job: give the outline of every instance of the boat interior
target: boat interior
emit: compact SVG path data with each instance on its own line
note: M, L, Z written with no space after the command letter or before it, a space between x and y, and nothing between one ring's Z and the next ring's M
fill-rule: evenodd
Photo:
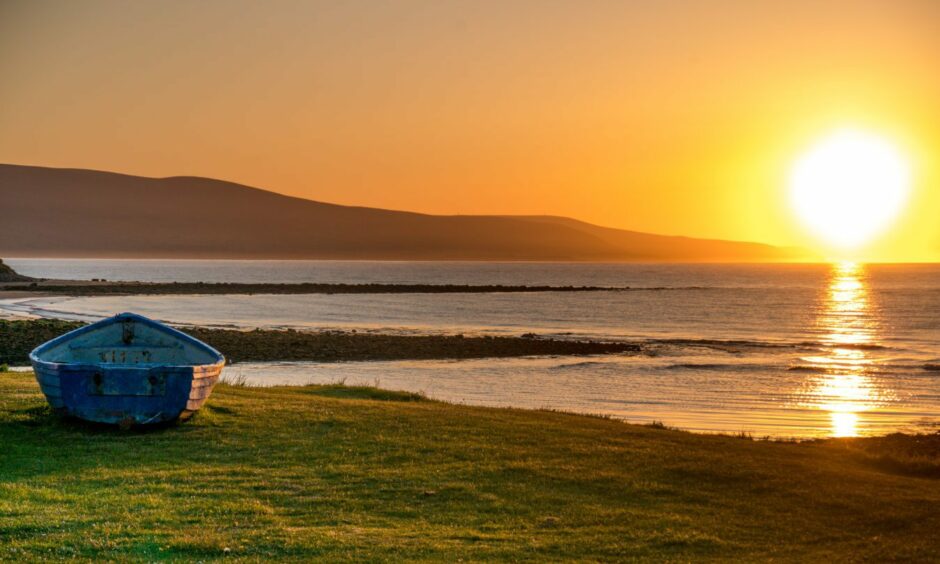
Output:
M84 363L130 365L195 365L215 363L220 359L208 348L181 338L168 331L129 318L115 323L105 324L37 351L37 356L43 361L61 363Z

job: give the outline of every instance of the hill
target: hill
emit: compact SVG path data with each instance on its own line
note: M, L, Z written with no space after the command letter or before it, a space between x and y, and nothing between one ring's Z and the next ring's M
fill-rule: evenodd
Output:
M17 272L0 260L0 282L24 282L33 280L32 278L18 274Z
M230 182L198 177L151 178L82 169L62 169L0 164L0 198L4 211L4 233L0 243L0 256L18 256L182 258L278 258L448 260L723 261L771 261L792 258L790 251L760 244L655 235L601 227L567 218L543 216L442 216L331 204L291 197Z

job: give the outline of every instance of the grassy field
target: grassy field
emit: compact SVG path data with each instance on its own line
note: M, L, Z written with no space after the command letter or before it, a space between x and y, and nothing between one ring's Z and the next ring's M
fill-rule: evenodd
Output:
M64 421L50 414L30 374L0 373L0 559L139 560L226 559L433 560L700 560L704 559L851 560L929 560L940 556L940 441L934 436L790 443L757 442L733 437L707 436L567 414L463 407L424 400L417 396L360 388L324 387L256 389L220 385L205 410L190 423L148 432L125 432Z

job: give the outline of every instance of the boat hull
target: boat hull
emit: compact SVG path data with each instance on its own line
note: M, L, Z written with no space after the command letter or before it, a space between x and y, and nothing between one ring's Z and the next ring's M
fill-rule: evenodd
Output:
M44 366L38 363L33 368L40 387L51 407L63 414L94 422L118 424L153 424L188 418L202 407L218 381L222 367L157 367L143 368L73 365Z
M37 381L50 406L57 412L89 421L125 426L155 424L188 418L203 406L219 379L225 359L209 346L174 329L134 314L122 314L113 318L73 331L39 347L30 355ZM203 362L190 364L184 362L191 357ZM159 363L161 355L171 362Z

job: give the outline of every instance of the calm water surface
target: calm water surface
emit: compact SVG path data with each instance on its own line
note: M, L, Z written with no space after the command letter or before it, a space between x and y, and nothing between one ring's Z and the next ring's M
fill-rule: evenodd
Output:
M259 296L161 296L28 299L0 303L9 313L92 320L128 309L174 323L245 327L290 327L307 330L338 329L399 333L536 334L552 337L644 341L651 354L642 356L552 357L458 361L239 364L227 368L226 376L259 385L344 382L423 392L435 398L470 404L554 409L607 414L634 422L656 421L696 431L749 432L759 436L851 436L905 430L933 431L940 420L940 313L940 265L644 265L544 263L413 263L318 261L123 261L10 259L13 268L34 276L158 281L345 282L593 285L632 288L608 293L460 294Z

